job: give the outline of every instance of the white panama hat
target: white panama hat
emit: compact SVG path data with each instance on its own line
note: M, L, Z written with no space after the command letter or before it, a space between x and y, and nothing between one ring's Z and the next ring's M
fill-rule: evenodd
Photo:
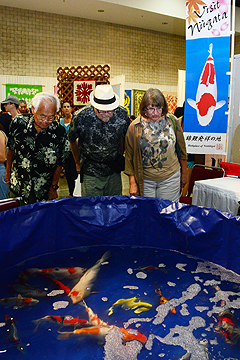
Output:
M119 99L118 95L114 92L112 86L110 85L99 85L91 92L90 97L90 104L94 107L99 110L106 111L110 111L116 109L119 105Z

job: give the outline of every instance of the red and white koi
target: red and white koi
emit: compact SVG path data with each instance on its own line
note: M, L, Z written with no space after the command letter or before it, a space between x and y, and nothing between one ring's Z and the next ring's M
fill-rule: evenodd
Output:
M133 269L136 271L151 272L149 271L155 270L159 270L164 273L166 274L167 272L165 269L158 267L150 265L149 266L145 266Z
M59 340L65 340L70 338L71 337L90 337L96 340L97 340L98 343L103 344L105 341L105 337L109 332L115 325L111 326L107 325L101 325L99 326L92 326L84 328L74 330L73 332L59 332L60 334L58 337Z
M9 316L10 315L5 315L5 322L7 326L7 332L8 330L10 340L14 342L17 346L17 349L22 352L24 351L24 346L19 339L15 322L13 317Z
M72 279L78 279L83 275L86 270L85 268L81 267L71 267L67 268L61 267L55 267L53 268L44 269L34 268L30 268L20 273L19 277L19 281L22 282L26 282L30 275L34 274L37 275L48 275L56 279L60 280L65 278Z
M95 314L91 308L87 306L84 300L83 299L82 303L80 303L84 305L87 312L88 312L89 322L91 325L95 325L97 326L101 325L108 326L108 324L102 320Z
M204 126L208 125L211 121L215 110L221 108L227 102L224 100L217 102L217 86L215 70L213 57L212 52L213 44L209 44L209 55L201 74L196 95L196 101L191 99L187 99L188 104L192 107L197 110L197 117L200 125Z
M95 265L88 269L80 279L80 281L76 284L68 295L69 296L71 297L73 304L74 304L80 301L84 298L88 296L91 292L92 287L95 280L100 269L102 263L106 261L109 257L110 256L110 252L105 252L102 257L102 258L97 261Z
M52 323L56 324L60 326L60 328L69 326L73 326L75 328L87 326L91 325L90 324L87 320L83 319L75 318L74 317L70 315L62 316L56 316L48 315L39 319L33 320L33 324L34 323L37 325L34 331L36 331L41 323L43 322Z
M25 296L36 297L45 297L47 294L47 292L35 288L27 284L22 283L18 282L20 283L15 283L8 286L11 290L15 292L20 293Z
M45 277L46 277L52 281L58 286L60 290L62 290L67 294L69 294L71 290L70 288L66 286L60 281L51 277L52 276L45 275Z
M144 346L147 340L146 336L142 334L136 329L126 329L119 327L120 331L126 335L122 337L122 341L124 345L128 342L131 341L136 340L140 342L141 342Z
M16 297L12 297L0 299L0 305L4 305L6 308L9 307L13 307L15 306L19 308L36 305L39 301L39 300L27 297L22 297L20 294Z

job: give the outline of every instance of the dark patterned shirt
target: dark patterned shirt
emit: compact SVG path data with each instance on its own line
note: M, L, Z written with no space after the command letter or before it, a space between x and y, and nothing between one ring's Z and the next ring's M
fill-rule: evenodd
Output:
M36 197L36 201L48 200L48 193L52 180L55 169L63 164L69 156L69 147L65 129L55 121L51 123L49 127L37 133L34 124L34 119L32 115L30 119L22 115L18 115L11 121L8 143L8 148L13 151L15 155L10 182L10 189L27 204L31 189L33 190Z
M114 110L113 115L106 123L103 123L96 115L93 107L89 105L76 112L71 123L68 136L70 142L75 142L77 138L80 152L80 163L83 168L84 174L95 176L107 176L115 173L107 163L117 158L120 154L120 144L121 138L125 136L128 127L130 123L130 119L128 115L127 110L120 106Z

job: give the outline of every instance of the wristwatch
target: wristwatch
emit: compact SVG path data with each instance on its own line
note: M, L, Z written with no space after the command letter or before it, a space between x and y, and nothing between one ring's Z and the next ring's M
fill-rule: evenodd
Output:
M52 187L55 191L56 190L60 187L56 184L51 184L51 189Z

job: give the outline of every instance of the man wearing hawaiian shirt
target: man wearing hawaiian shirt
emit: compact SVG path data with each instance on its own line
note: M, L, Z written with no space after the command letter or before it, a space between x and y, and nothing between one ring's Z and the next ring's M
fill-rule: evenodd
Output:
M57 193L59 177L62 169L62 165L66 160L69 154L69 148L65 129L55 121L55 115L60 106L59 100L52 93L39 93L33 98L32 115L30 118L20 115L16 116L11 122L8 141L7 159L5 179L7 183L10 183L10 192L19 197L21 205L33 203L46 200L52 200L57 198Z
M77 172L84 176L81 189L83 196L105 196L122 195L122 190L121 173L124 169L124 157L122 156L124 151L124 138L128 127L130 123L130 119L127 112L123 107L119 106L119 98L110 85L98 85L94 91L90 94L90 104L76 112L70 126L68 137L70 142L70 146L76 163Z

